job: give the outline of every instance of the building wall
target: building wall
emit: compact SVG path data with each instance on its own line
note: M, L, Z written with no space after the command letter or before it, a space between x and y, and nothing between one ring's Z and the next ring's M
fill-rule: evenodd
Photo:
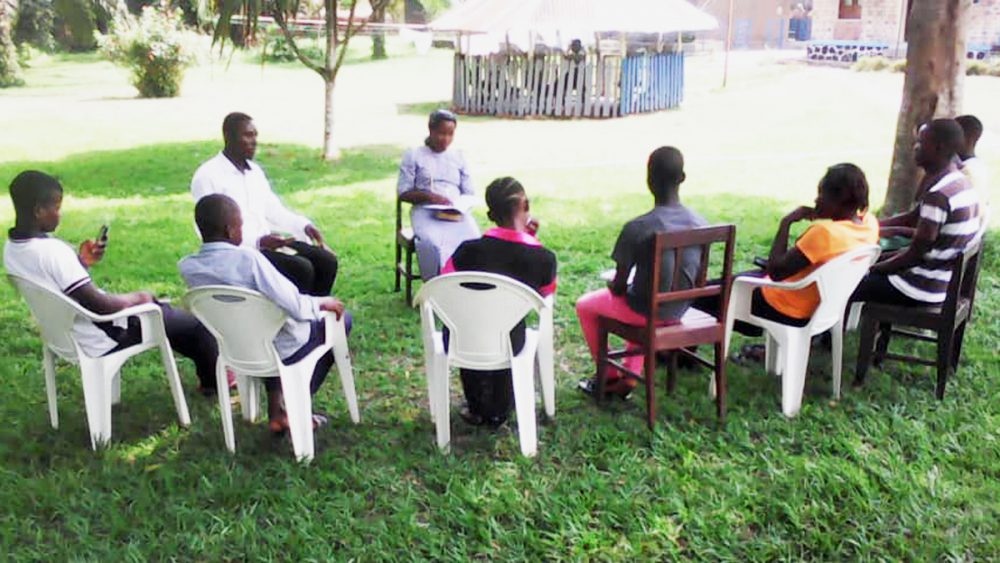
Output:
M903 8L906 0L861 0L862 16L859 20L839 20L839 0L815 0L812 13L813 21L813 38L817 40L859 40L869 42L887 43L892 47L897 41L901 42ZM971 45L991 45L1000 44L1000 0L980 0L970 8L967 42Z
M787 47L788 18L793 6L799 3L805 4L807 0L733 0L734 48L749 47L757 48L765 46L775 47L782 43ZM698 33L698 36L706 39L726 41L729 12L729 0L688 0L693 4L716 18L720 27L714 31ZM785 33L786 41L781 41L779 37L781 33Z

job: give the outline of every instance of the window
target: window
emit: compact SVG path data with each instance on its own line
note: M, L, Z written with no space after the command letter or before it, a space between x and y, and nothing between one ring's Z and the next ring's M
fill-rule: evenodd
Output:
M861 9L860 0L839 0L839 19L861 19Z

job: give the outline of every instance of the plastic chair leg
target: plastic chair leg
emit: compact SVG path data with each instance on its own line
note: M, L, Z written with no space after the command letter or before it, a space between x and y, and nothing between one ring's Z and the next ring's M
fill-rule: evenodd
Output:
M783 364L782 383L782 411L786 417L794 417L800 410L803 396L806 373L809 356L809 338L801 333L793 333L783 347L781 363Z
M537 429L535 407L534 375L533 370L534 356L525 354L523 350L521 355L512 359L511 364L515 405L521 453L527 457L534 457L537 452Z
M830 329L832 334L832 348L831 352L832 356L832 392L833 398L839 400L841 397L841 389L843 358L843 344L844 328L843 319Z
M437 446L443 451L447 451L450 443L450 417L449 368L446 358L435 362L434 385L435 383L434 399L436 414L435 419Z
M230 402L229 390L225 367L223 363L219 361L216 368L217 390L217 396L220 407L220 416L222 423L225 443L227 448L231 453L235 453L235 440L232 416L232 406Z
M309 373L294 369L289 369L281 373L281 384L289 426L289 430L295 456L298 461L305 463L311 462L314 456L314 440L312 422L311 393L309 387Z
M241 374L237 374L237 388L240 398L240 406L243 420L253 423L259 419L260 413L260 400L256 378L249 377Z
M50 422L53 429L58 429L59 423L57 403L57 394L55 376L55 357L49 348L43 345L43 365L45 373L45 379Z
M111 405L119 405L121 402L121 371L116 371L112 379L111 396Z
M160 345L161 358L174 402L180 424L185 427L189 426L191 422L188 408L172 350L165 338Z
M436 403L436 384L435 379L437 370L436 365L437 360L436 356L432 355L425 359L425 373L427 390L429 414L432 421L436 423L436 414L437 410Z
M553 350L552 348L551 331L548 336L540 334L537 353L538 372L540 381L545 413L548 418L553 418L555 414L555 386Z
M845 325L847 330L851 331L855 330L859 327L862 311L864 306L864 302L854 302L849 304L848 316Z
M783 352L780 348L778 342L770 333L766 333L765 356L765 365L767 373L778 376L782 374L782 356Z
M352 366L344 323L339 320L334 330L333 352L345 397L348 404L351 420L357 425L360 421L360 417Z
M113 375L104 373L100 362L81 359L80 368L86 411L93 449L97 450L101 446L110 441L112 428L111 421L111 407L112 381Z

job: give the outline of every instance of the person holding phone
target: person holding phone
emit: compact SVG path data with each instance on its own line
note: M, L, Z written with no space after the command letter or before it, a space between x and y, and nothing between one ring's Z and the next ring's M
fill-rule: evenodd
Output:
M305 294L316 296L329 296L335 281L338 269L337 257L326 245L323 235L308 218L288 210L274 192L265 173L253 159L256 153L258 133L251 116L234 111L225 117L222 126L225 145L222 151L197 169L191 183L191 190L195 203L207 195L217 193L227 195L239 205L244 220L242 237L244 246L257 249ZM292 233L301 233L302 239L297 238Z
M195 362L201 390L205 395L214 393L216 386L215 368L218 352L215 340L199 321L190 314L157 302L151 293L143 291L119 294L103 292L92 279L88 271L105 256L107 241L107 226L102 227L96 240L83 241L77 253L68 244L50 235L59 227L64 187L55 178L42 172L29 170L18 174L10 185L10 194L16 214L15 225L9 231L4 250L4 266L7 272L67 296L96 314L111 314L139 304L155 302L161 307L165 331L172 348ZM97 357L137 344L142 338L140 321L136 316L114 323L95 323L79 318L74 322L74 337L86 354Z
M412 204L411 219L420 274L424 281L436 276L458 246L465 241L476 239L481 235L475 220L468 211L469 198L475 194L464 156L451 147L457 125L457 117L451 111L440 109L430 114L428 125L429 134L422 146L408 150L402 157L397 185L397 195L400 200Z

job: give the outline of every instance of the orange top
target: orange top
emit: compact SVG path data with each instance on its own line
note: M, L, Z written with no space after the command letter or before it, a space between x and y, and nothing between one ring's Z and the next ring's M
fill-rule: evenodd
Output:
M865 213L860 224L849 220L815 222L800 236L795 245L811 263L808 267L782 281L793 282L802 279L826 262L842 254L860 246L877 244L879 239L879 227L877 219L871 213ZM814 283L806 287L796 290L790 290L775 288L762 288L763 296L767 303L783 314L796 319L807 319L814 313L820 302L819 292Z

